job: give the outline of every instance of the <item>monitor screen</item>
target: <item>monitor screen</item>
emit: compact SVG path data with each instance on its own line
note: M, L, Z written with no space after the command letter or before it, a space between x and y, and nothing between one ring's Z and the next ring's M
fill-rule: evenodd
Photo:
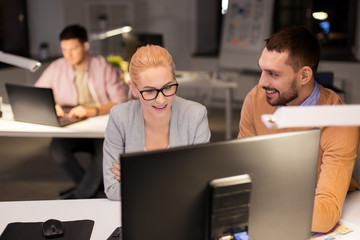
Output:
M130 61L132 56L136 51L138 47L145 46L148 44L155 45L164 46L162 34L154 33L146 33L134 32L130 32L121 35L122 39L122 45L124 53L122 55L126 61Z
M320 130L303 131L275 134L221 142L188 146L156 151L122 154L121 159L121 190L122 198L121 217L123 236L126 240L161 239L184 240L206 240L208 235L208 204L210 196L209 184L213 179L224 178L247 173L251 179L251 188L248 227L249 236L252 240L273 239L310 239L311 225L316 182L317 164L320 139Z

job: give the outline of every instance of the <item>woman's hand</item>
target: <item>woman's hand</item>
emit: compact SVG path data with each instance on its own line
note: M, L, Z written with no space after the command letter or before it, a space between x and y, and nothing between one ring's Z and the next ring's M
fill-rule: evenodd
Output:
M112 171L113 175L114 173L114 178L118 180L119 182L121 178L120 175L120 164L116 163L113 163L112 166L113 166Z

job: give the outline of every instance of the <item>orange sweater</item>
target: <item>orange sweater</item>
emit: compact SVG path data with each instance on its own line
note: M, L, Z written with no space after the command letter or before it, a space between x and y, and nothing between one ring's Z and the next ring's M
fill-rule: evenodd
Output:
M318 164L317 183L315 195L312 229L313 232L327 232L332 229L341 217L341 211L348 189L358 148L359 140L359 127L322 127L319 157ZM238 138L243 138L253 136L300 130L304 130L305 128L268 129L261 121L261 115L266 114L273 114L277 108L268 104L266 100L265 92L260 86L255 86L247 96L242 107ZM319 85L320 91L320 98L317 105L325 105L344 104L337 94L331 90L323 87Z

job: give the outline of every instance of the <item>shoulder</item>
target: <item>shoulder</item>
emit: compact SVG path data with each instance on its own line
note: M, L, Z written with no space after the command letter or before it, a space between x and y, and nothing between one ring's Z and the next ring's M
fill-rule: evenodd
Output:
M111 77L115 77L119 72L119 68L117 68L108 62L103 56L97 55L89 55L88 60L88 72L97 76L102 77L107 76L103 79L108 80L113 78Z
M171 117L174 122L176 122L181 125L182 124L192 125L196 126L198 122L200 122L207 118L207 110L205 106L199 103L189 100L184 99L176 96L173 102L172 109L172 115Z
M257 85L255 86L254 86L248 94L248 96L249 96L255 99L263 98L265 96L265 92L261 86Z
M59 58L50 63L44 70L35 84L36 86L49 87L53 84L49 84L52 83L59 81L63 81L64 78L69 80L69 78L73 72L72 68L64 58Z
M111 114L124 114L128 115L137 112L136 109L141 109L141 105L139 100L133 99L131 100L129 100L129 101L117 104L111 108Z
M60 58L59 58L50 63L48 67L47 68L47 69L56 68L62 68L71 67L69 63L65 60L66 59L62 57Z
M109 114L109 122L111 122L111 125L122 126L126 129L131 128L131 126L136 125L138 124L139 120L143 118L142 116L142 112L141 107L139 100L129 100L129 101L117 104L112 107Z
M88 56L89 62L89 66L107 66L112 67L112 66L103 56L99 55L90 55Z
M259 85L255 85L247 94L245 98L245 101L252 101L250 102L257 100L257 99L261 99L264 98L265 95L263 90L262 89Z
M110 111L110 118L115 119L116 122L127 122L129 123L134 122L139 120L137 119L142 119L142 110L141 106L140 101L136 99L133 99L126 102L119 103L112 107Z
M92 61L96 61L105 62L106 60L103 56L99 55L90 55L92 54L88 55L89 59Z
M264 108L266 107L270 107L270 106L267 102L265 92L260 85L255 85L249 92L245 97L243 106L245 107L249 107L251 106Z
M187 113L200 114L198 113L206 112L206 107L200 103L189 100L176 96L175 97L173 103L173 107L176 112L177 110L180 114L185 113L183 114Z
M343 102L338 94L336 93L332 90L324 87L319 84L318 84L320 91L320 98L318 102L318 105L328 105L339 104L343 104Z

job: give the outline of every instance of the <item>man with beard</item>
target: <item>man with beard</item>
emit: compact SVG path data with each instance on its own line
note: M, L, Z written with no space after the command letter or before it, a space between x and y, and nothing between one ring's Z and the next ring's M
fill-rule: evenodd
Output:
M344 104L337 94L331 90L323 87L315 82L315 76L320 58L320 45L317 39L309 30L302 26L292 26L281 30L265 40L266 44L258 63L261 70L261 75L258 85L253 88L246 97L242 108L238 138L244 138L252 136L300 130L304 130L304 128L269 129L261 122L261 114L272 114L281 106L304 106ZM314 206L312 232L327 232L332 229L341 217L341 211L350 183L359 142L359 129L355 127L330 127L321 127L321 137L316 189Z

